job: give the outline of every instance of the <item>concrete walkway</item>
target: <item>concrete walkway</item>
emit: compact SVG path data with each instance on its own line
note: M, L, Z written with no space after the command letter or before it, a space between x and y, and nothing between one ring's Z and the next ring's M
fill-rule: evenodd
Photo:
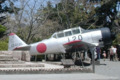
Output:
M0 80L118 80L118 78L114 77L110 77L97 74L91 73L81 73L83 74L77 73L74 73L70 74L27 74L13 75L0 75Z
M108 59L105 60L105 62L102 58L100 61L100 65L95 65L95 73L98 74L107 76L112 77L118 77L119 80L120 80L120 61L115 62L117 61L111 61Z
M116 62L110 61L107 59L105 62L102 58L100 61L100 65L95 65L95 73L69 73L61 74L63 73L59 74L16 74L6 75L4 74L5 75L0 75L0 80L27 80L25 79L30 80L120 80L120 62ZM50 68L63 68L63 66L61 65L57 65L42 63L40 61L40 64L44 64L46 66L44 67L40 67L43 68L47 68L45 69ZM11 69L9 68L0 68L1 69ZM32 64L28 62L28 63L25 64ZM93 67L91 66L93 65L89 66L89 67Z

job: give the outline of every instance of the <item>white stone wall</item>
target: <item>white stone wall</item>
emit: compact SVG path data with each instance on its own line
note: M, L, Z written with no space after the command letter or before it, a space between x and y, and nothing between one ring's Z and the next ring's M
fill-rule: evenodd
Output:
M5 55L3 56L8 55L6 56L10 55L11 56L12 54L13 58L17 58L19 60L26 61L30 61L30 55L29 51L0 51L0 55Z

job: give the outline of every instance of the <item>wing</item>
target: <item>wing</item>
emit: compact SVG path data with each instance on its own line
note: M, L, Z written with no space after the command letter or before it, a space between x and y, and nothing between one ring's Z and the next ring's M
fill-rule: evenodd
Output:
M84 42L80 40L73 40L75 41L71 41L67 43L63 44L63 45L66 49L66 50L74 48L79 48L79 50L83 50L90 49L92 47L98 46L100 44L96 43L90 43Z
M27 46L23 46L17 47L13 50L24 50L22 51L30 50L30 47L32 46L28 45Z

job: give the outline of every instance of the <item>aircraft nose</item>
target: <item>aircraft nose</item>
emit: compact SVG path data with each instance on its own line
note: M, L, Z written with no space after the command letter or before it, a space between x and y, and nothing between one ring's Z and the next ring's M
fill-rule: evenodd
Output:
M100 29L102 33L102 40L104 43L104 45L108 45L111 44L112 40L116 39L115 38L115 34L113 33L111 33L110 29L106 27L104 28L100 28Z

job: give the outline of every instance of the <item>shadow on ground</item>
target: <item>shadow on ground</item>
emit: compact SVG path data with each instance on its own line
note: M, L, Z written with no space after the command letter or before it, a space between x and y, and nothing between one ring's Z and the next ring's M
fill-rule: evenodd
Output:
M91 62L86 62L78 60L75 62L75 65L80 66L90 66L91 64Z
M102 63L99 64L101 65L105 65L106 66L108 64Z

